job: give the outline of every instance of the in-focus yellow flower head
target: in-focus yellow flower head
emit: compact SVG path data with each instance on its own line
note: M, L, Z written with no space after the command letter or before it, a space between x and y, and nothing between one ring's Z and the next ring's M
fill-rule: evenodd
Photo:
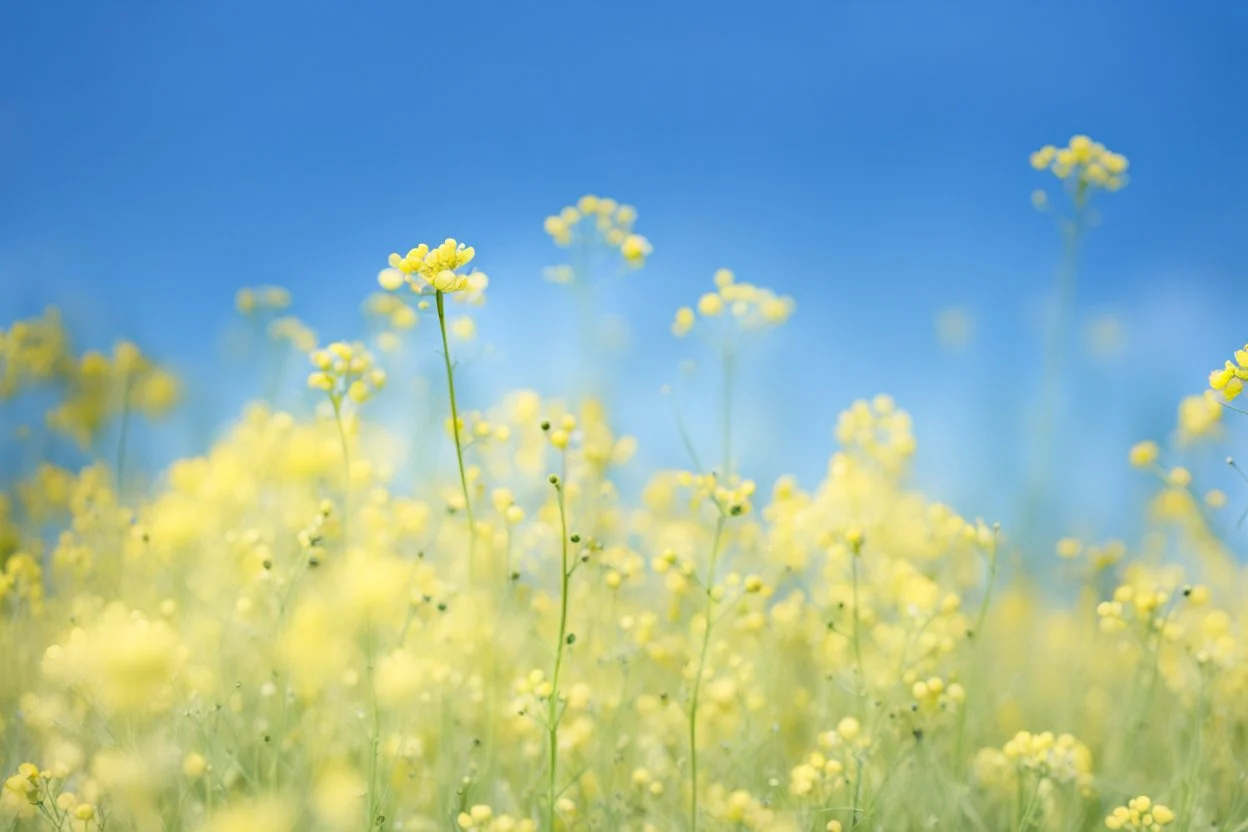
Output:
M479 296L489 281L483 273L475 271L465 272L461 270L475 258L475 249L448 237L443 243L433 248L423 242L403 256L393 252L388 259L389 268L379 273L378 282L386 290L393 291L406 282L417 292L429 288L445 294L469 292Z
M1209 377L1209 385L1212 390L1220 394L1226 402L1234 400L1243 392L1245 381L1248 381L1248 343L1244 348L1235 352L1232 360L1227 360L1222 368L1213 371Z

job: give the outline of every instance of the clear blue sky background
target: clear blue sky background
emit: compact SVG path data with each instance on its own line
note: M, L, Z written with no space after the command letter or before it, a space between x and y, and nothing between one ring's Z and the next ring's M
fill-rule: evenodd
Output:
M29 2L0 7L0 317L7 320L58 300L92 344L128 333L202 382L216 365L236 286L266 282L290 286L299 311L328 339L358 332L357 307L389 250L452 234L473 243L494 284L479 330L496 351L472 364L471 396L481 405L507 380L558 393L570 372L567 302L538 276L558 255L541 234L541 218L588 190L635 203L657 253L617 294L634 336L616 391L622 421L642 436L649 462L681 462L659 387L692 348L666 335L672 309L695 298L719 265L798 298L798 316L746 367L755 396L741 403L742 461L762 478L793 469L809 481L823 469L835 413L855 397L888 390L915 413L920 443L919 480L943 497L989 514L1009 512L1003 497L1021 476L1017 440L1037 402L1041 310L1051 291L1059 241L1051 221L1032 210L1027 194L1047 180L1027 167L1028 151L1083 131L1131 157L1131 187L1105 200L1079 279L1079 325L1113 313L1124 323L1128 348L1117 360L1086 361L1073 381L1064 450L1078 471L1065 522L1093 533L1115 531L1142 493L1122 457L1133 440L1171 430L1178 396L1201 389L1205 373L1248 336L1243 303L1248 282L1248 49L1248 6L1237 2L864 2L752 3L584 2ZM977 335L968 352L949 356L936 346L935 314L955 303L974 314ZM239 374L193 402L198 420L223 418L251 392ZM711 418L695 388L691 419Z

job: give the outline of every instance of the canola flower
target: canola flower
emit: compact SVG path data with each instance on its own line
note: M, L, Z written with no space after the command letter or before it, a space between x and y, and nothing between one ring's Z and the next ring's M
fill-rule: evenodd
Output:
M1212 371L1209 378L1209 385L1212 390L1221 394L1227 402L1233 401L1244 391L1244 383L1248 378L1248 343L1243 349L1235 351L1233 360L1227 360L1222 368Z
M1175 813L1165 805L1155 804L1145 795L1131 799L1125 806L1118 806L1105 820L1105 827L1114 830L1142 830L1146 832L1159 832L1175 820Z
M57 404L44 412L43 421L51 432L68 438L81 450L97 450L105 434L115 425L117 433L114 461L118 483L124 481L130 423L137 413L155 421L167 415L177 404L182 393L175 374L145 356L136 344L126 340L116 342L110 355L96 349L77 354L58 310L49 307L40 317L14 323L8 330L0 329L0 404L40 390L59 393Z
M635 500L617 485L639 446L600 401L514 390L475 409L458 409L443 296L480 300L487 281L468 267L474 252L451 241L395 256L361 309L375 339L317 345L288 298L253 289L240 310L265 317L272 336L309 356L308 409L255 402L208 448L173 463L146 487L121 488L109 448L79 467L42 459L0 494L0 829L87 832L109 829L245 832L462 829L489 832L716 830L783 832L914 829L1038 830L1243 828L1248 822L1241 772L1248 721L1245 579L1216 513L1236 496L1210 487L1185 456L1195 443L1220 443L1227 382L1179 404L1173 436L1137 443L1124 457L1153 487L1140 540L1105 540L1060 529L1040 554L1061 567L1047 588L1012 570L999 554L1009 531L919 493L910 477L922 427L888 394L850 403L809 441L827 460L818 479L757 483L732 459L731 384L725 384L721 426L695 426L689 446L719 430L725 439L719 465L649 470ZM96 439L117 413L117 372L153 374L157 365L128 346L88 361L74 351L57 313L10 325L0 339L2 406L54 390L49 413L85 399L83 362L104 391L70 421ZM396 470L396 439L377 416L390 390L385 335L420 337L419 314L437 311L457 475ZM675 315L675 335L704 337L722 358L794 314L792 299L719 271L712 291ZM546 225L559 244L603 233L623 251L634 216L613 203L580 201L576 222ZM146 413L154 400L134 386L132 406Z
M628 268L641 268L653 249L648 239L633 230L638 215L635 208L611 198L585 194L572 206L566 206L557 214L549 216L544 220L544 229L556 245L566 248L579 246L579 268L569 265L551 268L547 274L551 280L562 283L583 282L591 279L589 258L591 245L599 242L618 254Z
M1078 207L1086 202L1096 190L1117 191L1128 183L1127 170L1129 163L1125 156L1111 151L1101 144L1084 135L1074 135L1065 147L1046 145L1030 155L1030 164L1036 170L1050 172L1061 181Z

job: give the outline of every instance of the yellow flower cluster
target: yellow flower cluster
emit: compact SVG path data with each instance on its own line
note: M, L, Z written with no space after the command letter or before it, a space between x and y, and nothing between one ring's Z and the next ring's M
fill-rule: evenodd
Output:
M71 374L73 357L70 351L69 340L58 309L50 306L41 316L13 323L8 330L0 329L0 403L19 394L34 385L67 378Z
M1112 830L1131 830L1141 832L1158 832L1173 822L1177 816L1172 810L1163 805L1153 803L1149 797L1141 795L1128 801L1128 805L1116 807L1105 820L1105 826Z
M835 438L847 452L858 454L892 472L901 472L912 458L917 446L912 431L912 420L907 412L899 408L890 396L879 395L870 400L858 400L847 410L841 413L836 423Z
M277 313L289 307L292 301L290 292L285 288L277 286L258 286L239 289L235 296L235 308L240 314L249 316L270 313Z
M1056 783L1076 783L1082 787L1089 787L1092 780L1092 762L1090 750L1070 734L1055 735L1048 731L1037 734L1020 730L1002 749L1006 759L1023 771L1035 774L1038 778Z
M466 273L459 271L475 258L475 249L448 237L442 244L432 248L423 242L403 256L393 252L388 259L389 269L381 271L378 279L381 286L388 291L395 291L405 282L418 292L427 287L446 294L465 292L475 296L481 295L488 284L488 279L485 274L475 270Z
M1137 620L1143 623L1145 629L1151 631L1163 620L1158 617L1172 598L1169 590L1160 586L1144 584L1140 585L1124 584L1115 589L1112 600L1102 602L1096 607L1101 629L1106 632L1117 632L1126 628L1127 620L1125 616L1129 613Z
M469 810L458 813L456 821L458 828L466 830L481 830L481 832L536 832L536 823L528 818L518 819L506 814L496 816L490 806L483 804L473 805Z
M846 770L852 771L857 765L857 760L871 747L870 739L863 734L859 721L853 717L844 717L835 729L822 733L818 739L822 750L811 752L803 763L792 769L789 782L789 793L797 797L816 796L820 799L827 799L832 793L846 785Z
M1248 380L1248 343L1244 348L1234 353L1234 361L1227 360L1223 368L1213 371L1209 377L1209 385L1213 390L1221 393L1227 402L1235 399L1243 392L1244 382Z
M46 419L50 428L71 438L83 448L89 447L113 418L137 411L153 419L167 414L179 401L181 390L176 375L150 361L132 342L122 341L116 344L110 357L96 350L84 353L71 368L67 394L59 405L48 412Z
M615 199L586 195L578 200L575 206L566 206L558 214L547 217L544 223L545 231L557 245L565 247L578 243L585 244L598 240L611 249L618 250L625 263L633 267L641 267L652 252L652 246L645 237L632 231L637 217L636 209L629 205L621 205ZM572 278L569 271L561 271L562 283Z
M346 398L357 404L365 403L386 385L386 372L375 366L373 356L362 344L339 341L310 353L309 359L316 370L308 376L307 384L311 388L325 391L335 403L340 403Z
M683 337L693 330L699 319L722 319L734 322L746 329L758 329L783 325L794 312L796 304L792 298L777 295L770 290L747 283L736 282L734 273L727 269L720 269L714 275L713 280L717 291L706 293L700 297L695 307L682 307L678 309L672 325L672 333L679 337Z
M101 820L97 819L97 808L90 802L81 801L75 794L61 789L68 769L63 763L56 766L56 770L41 770L34 763L24 762L18 768L17 772L6 779L1 794L12 797L24 805L22 814L33 814L33 807L37 807L56 829L63 829L67 832L86 832L103 828Z
M62 643L48 647L42 658L42 673L51 683L81 692L111 711L130 713L160 712L170 706L170 685L180 664L187 658L175 634L164 621L150 621L139 613L114 604L105 609L91 628L75 627Z
M0 601L9 598L16 602L28 604L35 611L41 610L44 596L43 570L39 563L28 553L19 551L8 554L0 574Z
M164 416L178 402L181 388L175 376L146 357L129 341L117 342L111 357L93 349L76 358L58 311L53 307L45 311L42 316L14 323L8 330L0 330L0 402L16 397L42 385L60 386L65 392L58 405L47 412L45 422L56 432L69 437L84 449L91 446L105 427L117 416L137 412L152 417Z
M733 475L724 480L714 473L702 474L681 470L676 477L676 482L682 487L689 489L693 492L695 503L710 501L721 511L734 515L748 513L751 507L751 498L756 490L756 484L752 481Z
M1114 192L1127 184L1128 161L1125 156L1108 150L1105 146L1084 135L1074 135L1066 147L1059 148L1048 144L1030 155L1030 165L1038 171L1048 170L1071 187L1077 199L1082 199L1089 189L1102 189Z

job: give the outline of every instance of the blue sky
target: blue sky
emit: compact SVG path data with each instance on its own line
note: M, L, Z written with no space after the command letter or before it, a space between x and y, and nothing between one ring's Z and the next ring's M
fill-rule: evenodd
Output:
M1132 185L1106 200L1083 262L1078 301L1079 326L1111 313L1124 324L1128 349L1114 361L1087 361L1072 379L1065 450L1078 465L1069 521L1103 532L1139 498L1140 484L1121 462L1134 439L1170 430L1178 396L1199 390L1205 373L1248 336L1241 302L1248 282L1248 108L1248 8L1240 3L940 3L926 2L512 3L115 2L106 4L9 2L0 11L0 317L6 321L57 300L91 343L127 334L202 381L217 364L236 286L277 282L293 289L297 308L327 339L357 334L356 308L389 251L451 234L474 244L493 285L479 328L494 352L475 363L469 392L480 405L506 382L557 392L568 383L572 337L566 300L538 275L559 256L541 234L541 218L586 191L615 196L640 207L639 228L656 246L650 266L613 293L633 332L631 351L617 362L620 419L641 436L652 463L681 461L657 390L692 348L666 336L672 310L696 298L718 266L798 298L798 314L746 367L757 394L741 404L742 460L763 479L792 468L808 480L820 473L836 412L853 398L886 390L914 412L920 442L919 479L936 493L988 513L1008 511L998 495L1019 476L1018 435L1037 402L1041 310L1050 293L1060 240L1051 222L1030 208L1028 192L1049 182L1026 166L1028 151L1084 131L1131 158ZM966 354L941 353L933 335L936 312L956 303L974 315L977 336ZM242 379L212 400L222 418L250 393ZM690 418L712 415L695 387Z

